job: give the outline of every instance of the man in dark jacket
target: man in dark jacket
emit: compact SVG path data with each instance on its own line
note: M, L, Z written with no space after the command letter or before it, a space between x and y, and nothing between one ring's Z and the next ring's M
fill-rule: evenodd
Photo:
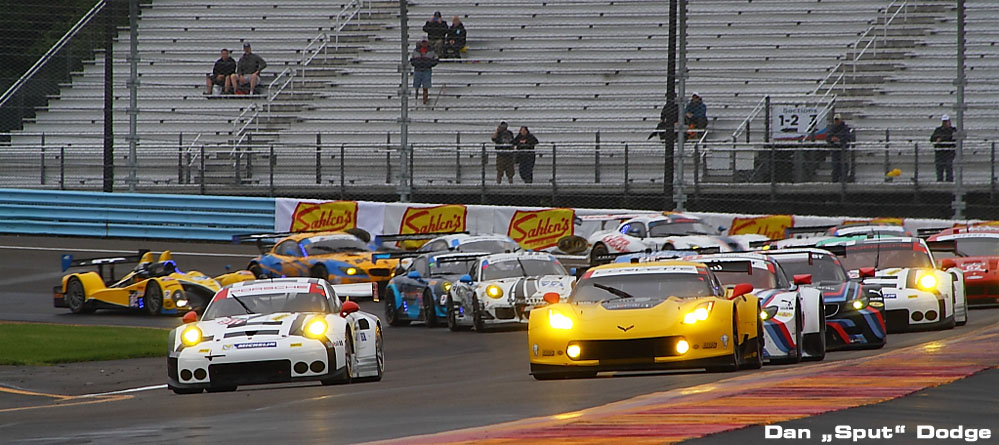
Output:
M941 117L941 125L935 129L929 140L934 143L935 149L935 164L937 181L953 182L953 161L955 157L955 148L954 135L956 128L951 125L949 116L945 114Z
M518 135L514 138L513 145L516 151L516 156L519 167L519 173L523 181L528 184L533 182L533 170L535 163L535 147L538 143L537 138L532 134L526 126L522 126Z
M503 176L507 176L509 184L513 184L514 168L514 157L512 152L513 134L509 131L507 122L501 122L492 135L491 140L495 143L496 157L497 184L501 184Z
M256 87L259 82L260 73L267 65L263 58L251 52L251 46L249 42L244 42L243 47L244 53L237 65L236 73L231 76L233 88L237 90L244 90L247 86L249 87L248 94L254 94Z
M453 21L447 32L446 39L449 41L453 39L459 49L465 48L467 41L465 27L458 16L453 16Z
M842 119L841 114L837 113L834 115L833 124L829 128L826 141L833 149L831 153L832 165L831 177L832 182L839 182L843 176L849 169L844 170L843 161L846 149L852 138L852 134L850 128Z
M441 12L437 10L432 18L425 23L423 29L427 34L427 39L436 54L441 54L443 50L443 46L444 40L448 32L448 24L442 19Z
M205 95L211 95L214 84L222 87L222 94L232 94L232 85L230 76L236 71L236 64L235 60L231 59L229 53L228 49L223 48L221 51L221 57L215 62L212 73L206 76L206 90Z
M414 67L413 88L417 90L418 95L421 87L423 91L423 104L428 104L428 91L432 86L432 67L438 63L437 54L430 48L428 40L423 39L414 50L410 59L410 63Z
M665 143L667 136L667 127L668 125L665 117L661 117L661 119L653 132L652 131L646 139L649 140L657 136Z

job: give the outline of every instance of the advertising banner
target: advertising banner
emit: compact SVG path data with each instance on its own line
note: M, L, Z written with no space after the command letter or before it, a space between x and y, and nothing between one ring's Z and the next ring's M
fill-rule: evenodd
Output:
M517 242L525 249L539 250L556 246L559 239L566 236L573 235L575 226L574 222L575 214L574 209L564 208L553 208L555 209L531 210L517 210L509 221L507 235Z

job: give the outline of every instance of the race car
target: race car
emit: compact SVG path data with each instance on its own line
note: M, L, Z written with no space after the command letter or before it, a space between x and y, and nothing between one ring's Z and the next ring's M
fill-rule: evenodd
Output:
M796 277L807 276L808 283L801 286L817 289L823 293L826 333L826 350L859 349L875 349L884 347L887 339L885 322L883 314L884 302L879 289L863 285L860 280L851 280L838 258L828 251L814 248L802 248L760 251L776 261L788 275Z
M746 235L723 236L715 229L706 225L703 221L696 217L682 214L657 214L634 216L621 222L614 230L594 232L586 241L592 246L589 253L591 264L601 264L606 261L599 260L608 254L634 252L641 252L647 249L656 250L684 250L698 248L718 247L721 252L750 250L750 242L761 242L767 240L764 235Z
M521 251L521 252L494 254L479 257L450 289L445 298L448 326L453 331L470 327L482 333L487 327L508 324L527 324L531 309L549 304L543 298L546 293L558 294L563 298L568 295L576 278L569 274L556 258L549 253Z
M366 283L371 282L377 283L381 294L395 272L400 259L391 257L373 257L371 247L354 232L323 232L283 233L244 235L235 237L235 241L272 239L280 238L269 250L262 247L262 254L250 261L247 267L257 278L300 277L324 278L334 284Z
M946 270L953 268L960 269L963 273L968 305L999 305L999 227L981 226L966 227L948 229L928 238L927 243L934 254L940 268Z
M589 269L581 278L566 301L559 304L557 295L545 296L552 304L532 311L529 321L527 352L533 377L539 380L593 376L602 371L635 371L688 368L706 368L710 371L731 371L741 368L760 368L763 355L763 325L758 298L750 293L752 286L745 282L727 292L706 265L694 262L664 261L660 262L607 264Z
M785 230L786 238L763 243L769 248L776 248L783 249L799 247L804 248L818 246L828 243L841 241L847 239L861 239L879 237L908 237L912 234L902 226L890 224L847 224L843 225L791 227Z
M64 272L70 268L96 266L98 271L71 273L62 277L61 284L53 287L53 303L55 307L69 308L72 313L91 313L99 309L136 309L152 315L177 315L191 310L203 312L211 297L223 286L234 283L254 279L253 274L245 270L227 273L213 278L198 271L183 271L178 269L170 251L164 251L157 257L151 252L142 249L137 255L81 259L75 259L69 254L62 255L62 268ZM115 278L114 266L121 263L138 263L130 272L120 278ZM111 269L106 280L104 269L105 265Z
M427 327L432 327L447 320L447 293L461 276L469 273L473 264L481 257L491 252L467 252L461 253L444 251L425 253L413 259L406 270L391 279L384 294L381 298L385 305L385 319L392 326L408 325L412 321L423 321Z
M420 253L437 252L480 252L495 253L514 252L522 249L518 243L506 235L494 234L481 234L473 235L466 233L448 233L431 239L415 250ZM414 256L408 255L400 255L399 271L408 270L411 261ZM378 236L379 241L383 238Z
M800 285L810 282L806 276L789 276L774 259L755 253L729 253L724 254L691 256L687 260L705 263L722 285L731 286L741 283L749 283L754 287L752 292L761 302L762 311L760 316L764 321L764 358L771 363L795 363L801 360L823 360L826 350L826 328L823 309L824 305L822 291Z
M241 385L320 380L324 385L364 380L380 380L384 371L384 359L381 324L377 316L359 311L357 303L350 301L342 302L340 296L371 296L372 285L331 285L325 280L313 278L284 278L241 282L222 289L214 296L200 321L193 312L184 315L185 324L172 330L168 338L168 388L179 394L236 390Z
M826 244L823 248L839 256L843 265L854 278L863 278L863 283L878 289L883 296L887 333L909 330L946 329L967 323L967 303L963 275L960 270L955 268L945 271L937 269L933 256L923 239L908 237L880 237L876 238L835 242Z

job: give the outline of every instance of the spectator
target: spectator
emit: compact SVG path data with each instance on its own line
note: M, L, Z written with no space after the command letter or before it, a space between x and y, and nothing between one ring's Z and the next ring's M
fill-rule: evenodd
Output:
M935 129L930 138L934 145L935 149L935 164L937 181L953 182L953 161L955 157L955 148L954 135L956 128L951 125L949 116L945 114L941 116L941 125Z
M455 39L449 38L445 43L443 52L440 57L442 59L460 59L461 56L460 53L461 48L458 44Z
M708 121L706 114L706 106L697 92L693 92L689 101L684 110L686 118L686 123L690 129L695 129L702 130L707 127ZM693 132L688 132L688 137L695 138L697 133Z
M442 18L440 11L436 11L431 19L426 22L423 29L427 34L427 39L436 54L441 54L443 51L443 44L448 32L448 25Z
M658 136L664 143L666 140L668 135L666 118L663 116L657 125L654 131L650 133L646 140L652 139L653 137Z
M535 162L535 147L538 142L537 138L531 134L526 126L522 126L518 134L514 139L513 144L516 151L516 156L519 167L519 173L523 181L528 184L533 182L533 170Z
M508 129L508 124L505 122L501 122L492 135L492 140L495 144L496 156L497 184L500 184L504 175L506 175L510 184L513 184L514 166L514 157L512 152L513 134Z
M428 104L428 91L432 86L432 67L438 63L438 59L436 53L430 48L428 40L425 39L420 41L419 45L415 48L409 61L414 68L414 73L413 88L416 89L418 96L421 86L423 91L423 104Z
M235 60L231 59L228 49L223 48L221 51L221 57L215 62L212 73L206 76L206 90L205 95L211 95L214 84L222 87L221 94L232 94L232 84L230 76L236 72L236 64Z
M833 149L831 153L832 165L832 182L840 182L841 179L845 179L844 175L848 173L848 170L844 171L843 157L852 138L850 127L842 120L841 114L837 113L834 116L832 125L829 129L827 135L827 142Z
M259 84L260 73L267 65L265 61L259 56L251 52L251 46L249 42L244 42L243 47L244 53L237 65L236 73L231 75L231 81L233 89L236 90L237 94L241 91L248 91L248 94L255 94L257 85Z
M460 16L453 16L453 20L447 32L446 39L455 41L460 51L464 51L467 41L465 28L459 17Z

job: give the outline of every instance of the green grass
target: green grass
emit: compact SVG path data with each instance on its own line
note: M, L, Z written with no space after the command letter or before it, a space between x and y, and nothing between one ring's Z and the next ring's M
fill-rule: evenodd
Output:
M168 329L98 326L91 326L21 323L0 323L0 365L48 365L73 362L124 359L162 356L166 354L168 333Z

